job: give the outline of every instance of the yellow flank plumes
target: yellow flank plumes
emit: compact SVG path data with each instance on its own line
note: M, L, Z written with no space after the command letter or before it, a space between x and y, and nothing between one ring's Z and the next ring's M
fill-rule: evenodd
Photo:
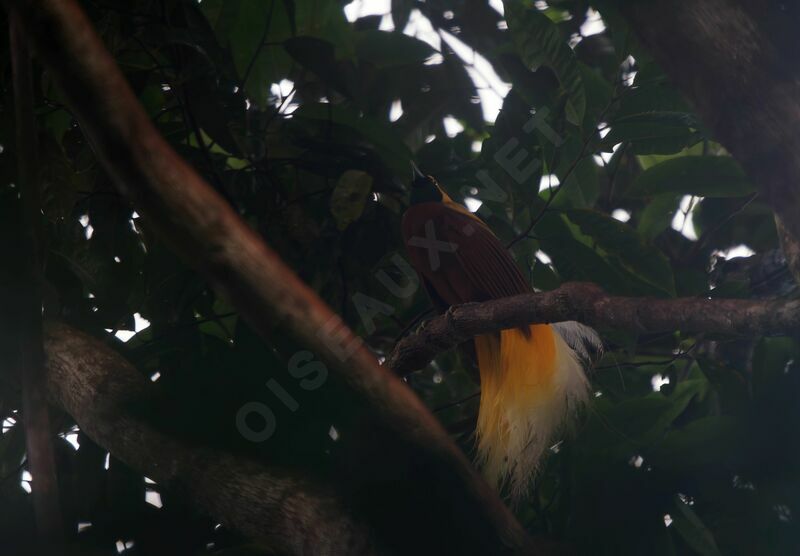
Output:
M505 330L498 334L476 337L475 342L481 381L481 396L477 428L478 456L488 480L498 488L509 487L513 499L518 499L526 493L536 473L537 466L543 454L555 440L554 435L567 419L587 398L588 383L577 355L565 342L560 333L549 325L531 325L527 335L520 329Z

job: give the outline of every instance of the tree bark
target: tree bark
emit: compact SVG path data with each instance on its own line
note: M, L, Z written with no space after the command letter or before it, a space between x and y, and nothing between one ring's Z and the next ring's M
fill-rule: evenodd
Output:
M765 0L697 0L690 2L675 0L621 0L619 4L632 29L681 91L685 94L714 135L734 156L763 193L785 229L782 240L794 276L800 281L800 216L800 133L800 72L797 68L796 55L800 48L800 37L796 30L800 6L791 2L769 2Z
M780 218L776 216L776 226L781 247L786 259L787 265L796 283L800 285L800 238L793 236L789 230L783 223Z
M428 491L445 515L441 535L452 534L463 546L498 554L520 550L530 553L534 548L529 537L497 495L480 476L439 423L409 388L377 361L331 309L285 265L264 242L191 167L177 155L156 130L88 20L74 0L5 0L7 5L18 11L27 36L63 91L99 159L120 190L174 251L191 263L235 306L245 320L265 339L278 323L286 327L368 402L376 418L434 469ZM433 477L452 477L446 484L433 484Z
M14 358L22 387L22 413L26 442L26 456L28 468L33 478L32 487L38 544L42 554L62 554L64 537L53 443L54 436L45 392L42 326L42 243L41 182L38 164L38 146L35 117L32 60L16 13L12 12L9 18L9 30L13 77L18 185L22 196L20 225L10 231L16 243L12 253L4 253L18 281L10 294L14 298L9 304L14 308L2 316L9 321L7 327L18 348Z
M616 297L608 295L596 285L587 283L567 283L552 291L526 294L480 303L466 304L452 308L444 315L431 320L419 331L400 340L384 365L402 375L424 367L438 354L479 335L536 323L550 323L575 320L591 326L625 329L643 333L675 330L716 334L743 335L788 334L800 331L800 300L770 299L766 300L692 298L669 299Z
M181 491L201 510L278 553L288 555L366 555L389 554L388 550L379 548L366 525L356 517L331 489L291 473L213 449L184 443L161 432L132 409L147 401L154 387L125 359L99 341L61 324L49 323L45 330L47 390L51 401L73 416L83 432L133 469L155 480L160 486Z

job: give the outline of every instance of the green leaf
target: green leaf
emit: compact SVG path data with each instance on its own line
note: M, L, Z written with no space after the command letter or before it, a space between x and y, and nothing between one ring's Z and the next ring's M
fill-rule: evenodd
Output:
M753 355L754 385L756 389L777 380L787 373L794 361L800 361L800 344L792 338L774 337L764 337L757 344Z
M363 211L372 188L373 177L361 170L348 170L342 174L332 194L330 202L330 209L336 221L339 230L343 230L360 217Z
M568 121L579 127L583 121L586 108L586 94L580 70L574 53L562 37L557 25L550 20L547 16L531 5L521 0L504 0L505 14L516 50L522 60L532 71L543 65L550 68L556 75L568 98L566 108Z
M676 153L662 154L639 154L636 158L642 170L646 170L662 162L676 158L687 156L708 154L705 149L709 149L711 153L717 153L722 152L722 147L717 144L712 142L706 143L698 143L690 147L688 147Z
M584 125L585 129L593 129L599 123L598 119L606 113L610 106L614 93L612 85L604 78L600 72L582 63L578 63L579 68L586 92L587 101Z
M678 152L687 147L695 144L707 136L702 125L693 113L680 94L661 80L645 81L643 75L637 75L634 88L626 90L619 101L619 106L609 119L610 131L603 141L602 146L609 150L615 145L622 142L630 142L630 151L636 154L669 154Z
M627 142L631 143L630 150L636 154L668 154L678 152L685 148L696 144L704 138L703 134L693 130L685 124L690 120L689 115L681 113L654 113L642 114L614 122L611 126L611 130L602 141L602 148L609 151L618 143Z
M335 46L337 59L341 60L354 58L355 52L352 27L345 18L344 11L339 3L319 0L293 0L296 10L297 34L315 37L328 41Z
M669 431L653 452L653 458L658 461L660 466L670 466L676 469L704 465L720 465L741 443L740 433L744 424L739 419L728 416L707 416L693 421L681 429Z
M755 191L752 184L736 161L732 157L712 156L686 156L665 161L650 168L641 174L626 194L635 197L645 197L658 194L675 193L708 197L738 197L747 195Z
M622 63L629 55L633 55L639 64L648 57L647 51L642 48L637 41L635 32L630 28L628 20L624 17L620 11L621 3L616 0L595 0L592 6L603 14L603 19L609 30L607 34L613 46L616 60L618 64Z
M64 134L70 129L73 123L73 118L72 114L63 108L60 108L52 111L42 118L44 128L49 130L55 139L59 141L63 138Z
M71 112L66 109L67 102L60 88L53 81L49 73L45 72L42 76L42 85L45 95L51 102L60 104L61 106L55 109L49 109L43 114L37 114L38 118L41 123L43 128L51 132L54 138L60 142L73 123L73 116Z
M690 547L698 553L707 556L716 556L721 554L718 548L713 535L700 519L691 507L682 501L678 495L674 496L674 504L676 511L672 517L672 524L677 532Z
M229 342L233 338L238 320L238 316L235 311L234 307L225 299L221 297L216 297L213 304L211 314L202 316L202 321L198 326L198 330L203 333L220 339L225 342Z
M561 236L556 240L542 239L542 246L545 253L550 256L556 269L564 281L588 281L595 282L609 292L620 293L630 293L627 277L586 244L570 236L568 228L564 226L566 236ZM546 229L544 225L537 228Z
M399 175L407 175L412 155L405 145L396 135L394 131L382 122L363 116L347 107L325 103L309 104L301 105L293 114L292 120L299 123L305 120L312 120L322 122L326 125L333 124L343 126L355 132L361 140L371 144L388 165Z
M270 84L284 76L289 70L290 60L281 47L274 44L292 37L292 25L284 2L275 2L267 3L260 0L207 0L201 4L201 8L213 27L222 45L230 49L238 77L243 80L247 78L245 89L247 96L259 106L266 106Z
M673 193L663 193L655 196L647 205L642 212L638 221L637 230L645 240L650 241L654 239L670 225L679 206L680 196Z
M654 288L626 270L617 260L609 257L594 245L592 238L585 236L578 227L561 214L551 212L545 214L535 228L536 235L540 240L542 250L551 258L554 266L563 281L588 281L596 283L609 292L622 295L633 295L660 294L660 290Z
M307 36L299 36L284 41L284 48L289 55L303 66L317 75L320 79L346 96L351 98L353 95L347 82L346 75L341 63L337 61L335 46L328 41L319 38Z
M694 398L700 398L708 391L709 383L700 372L698 377L682 381L669 396L656 392L615 403L602 397L595 403L596 415L588 422L581 439L581 449L612 462L628 458L639 451L646 450L660 441L666 431L678 417L684 413Z
M567 211L568 218L603 251L612 264L617 264L650 286L663 293L674 296L675 290L672 268L666 256L654 246L645 242L630 226L598 211L577 209Z
M598 180L598 167L594 160L584 152L583 142L579 137L572 135L558 149L560 161L553 170L560 180L562 190L553 202L553 207L562 208L566 207L573 208L583 208L593 206L600 192ZM570 170L570 175L565 179L566 172Z
M430 45L418 39L400 33L375 30L368 30L357 33L355 38L356 44L356 54L359 59L367 61L380 68L386 68L423 63L436 52Z

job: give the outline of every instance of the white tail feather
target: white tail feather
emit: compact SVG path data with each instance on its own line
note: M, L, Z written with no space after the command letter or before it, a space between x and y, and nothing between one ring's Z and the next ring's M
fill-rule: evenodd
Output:
M553 324L553 328L558 332L567 344L571 348L585 361L590 361L603 353L603 344L602 340L595 330L590 327L575 321L567 321Z

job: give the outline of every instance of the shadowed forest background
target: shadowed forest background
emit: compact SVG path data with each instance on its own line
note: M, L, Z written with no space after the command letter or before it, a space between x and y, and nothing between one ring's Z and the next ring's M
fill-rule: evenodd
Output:
M156 128L173 147L383 361L401 338L434 314L427 296L405 269L399 221L407 205L412 161L492 227L538 292L572 281L594 282L610 294L628 297L795 298L798 292L776 232L775 206L727 149L639 40L635 21L612 0L497 1L457 0L343 2L331 0L85 0L80 3ZM404 538L397 553L447 553L436 533L439 521L448 521L449 477L416 462L414 452L376 420L368 403L277 320L267 334L254 331L185 256L177 256L147 219L111 182L50 70L33 58L34 105L42 192L40 243L43 317L80 330L125 357L151 385L153 394L126 401L129 413L176 443L230 454L232 460L265 462L302 482L323 483L381 538ZM800 431L797 330L778 335L658 332L598 327L606 348L590 375L594 397L573 431L550 449L531 496L512 510L529 535L580 554L790 554L800 549ZM278 554L225 518L197 508L193 501L214 476L174 487L155 482L88 437L68 412L53 408L51 414L62 518L70 552L76 554ZM19 379L12 364L0 364L0 553L27 554L36 538ZM3 11L0 42L0 271L4 308L13 306L16 262L25 258L15 241L24 225L20 200L7 11ZM472 362L456 349L403 378L471 459L479 388ZM21 339L9 314L0 315L2 361L13 361ZM749 2L769 25L797 16ZM706 71L699 51L673 63L691 73ZM772 54L794 73L792 43L776 43L787 47ZM412 488L425 473L433 477L428 487ZM159 451L143 447L143 464Z

